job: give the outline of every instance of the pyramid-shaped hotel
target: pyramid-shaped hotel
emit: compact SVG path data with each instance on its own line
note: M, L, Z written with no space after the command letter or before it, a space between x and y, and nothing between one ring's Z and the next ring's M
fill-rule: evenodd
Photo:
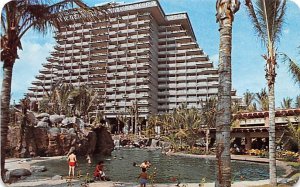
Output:
M114 118L135 103L138 107L140 117L146 119L152 114L157 114L169 112L184 103L191 107L201 108L200 102L211 96L216 96L218 88L218 73L209 58L198 45L194 32L187 13L165 14L162 8L157 0L149 0L140 2L125 4L114 4L107 10L107 14L103 14L100 7L94 7L95 10L99 9L99 13L93 21L80 21L67 26L63 26L55 34L56 44L53 51L43 66L29 90L28 94L32 101L39 101L52 86L58 82L70 83L75 86L88 85L96 90L104 101L96 108L103 111L106 119Z

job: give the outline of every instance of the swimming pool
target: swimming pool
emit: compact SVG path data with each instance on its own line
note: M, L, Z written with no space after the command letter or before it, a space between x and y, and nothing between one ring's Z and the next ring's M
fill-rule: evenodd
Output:
M105 157L98 155L92 155L92 166L89 167L84 157L78 157L79 165L76 169L76 171L81 170L81 174L90 173L92 176L96 163L100 160L104 160L105 164L105 174L110 177L110 179L114 181L131 182L137 182L137 177L140 171L140 168L132 166L134 162L139 164L145 160L150 160L152 164L151 168L147 172L152 175L154 171L156 172L155 183L171 183L178 179L183 182L200 183L204 178L206 183L215 181L215 171L216 167L214 159L195 158L180 156L170 156L163 154L158 150L136 149L122 148L119 150L114 150L111 157ZM255 181L269 178L269 171L268 164L248 162L238 161L232 161L232 180L235 181L246 180ZM61 159L57 160L51 160L35 164L38 165L43 165L47 167L48 171L35 174L36 177L47 177L55 175L59 175L66 176L68 173L68 165L66 159ZM278 175L282 175L285 171L278 167Z

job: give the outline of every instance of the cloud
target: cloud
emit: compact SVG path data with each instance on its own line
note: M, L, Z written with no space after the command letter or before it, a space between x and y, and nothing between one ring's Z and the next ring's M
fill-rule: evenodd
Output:
M210 57L211 62L212 61L215 68L218 67L219 54L215 54L211 56Z
M31 86L31 81L35 80L35 76L38 75L39 70L42 68L42 63L45 63L50 51L53 51L53 43L48 42L46 43L33 43L27 40L22 42L23 48L25 50L19 51L19 55L20 59L16 61L13 72L12 87L12 100L16 100L17 101L22 98L23 98L24 93L28 92L27 88Z
M296 4L297 4L297 5L300 9L300 0L290 0L293 2Z

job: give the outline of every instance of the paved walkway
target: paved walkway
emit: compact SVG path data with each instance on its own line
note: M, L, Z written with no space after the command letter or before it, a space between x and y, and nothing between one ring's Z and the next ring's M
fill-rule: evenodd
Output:
M139 187L139 185L137 184L124 183L108 182L98 182L96 183L92 183L88 186L91 187ZM257 181L243 181L235 182L230 186L235 187L250 187L269 184L269 180L261 180ZM181 186L179 187L184 187L184 185L187 187L199 187L199 183L184 183L179 185ZM154 187L173 187L177 186L173 183L171 184L154 184ZM202 187L215 187L215 183L204 183ZM151 186L149 183L147 186ZM295 186L298 187L300 186Z

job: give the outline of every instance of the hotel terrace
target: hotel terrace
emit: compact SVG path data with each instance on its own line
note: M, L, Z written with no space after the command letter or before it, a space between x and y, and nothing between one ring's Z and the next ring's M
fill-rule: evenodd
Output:
M241 113L234 115L234 119L236 119L236 126L232 129L231 134L231 138L245 138L245 149L248 150L252 148L251 145L253 139L258 138L264 138L268 139L269 135L269 111L259 111L257 112L249 112ZM300 123L300 108L295 109L286 109L276 110L275 115L276 138L280 138L282 135L286 135L287 130L288 122L295 125Z
M79 22L60 28L60 32L55 33L56 44L53 51L34 81L29 89L29 94L31 101L39 101L51 87L59 81L65 83L70 83L75 86L88 85L97 91L104 101L96 108L103 112L106 119L115 119L117 115L122 114L129 115L127 107L137 105L139 117L146 120L152 114L158 114L169 112L184 103L189 107L201 108L201 102L212 96L216 96L218 88L218 73L209 58L197 44L196 38L187 13L178 13L166 15L157 0L149 0L141 2L126 4L115 4L107 10L105 15L99 8L99 14L94 22ZM97 6L93 8L97 10Z

